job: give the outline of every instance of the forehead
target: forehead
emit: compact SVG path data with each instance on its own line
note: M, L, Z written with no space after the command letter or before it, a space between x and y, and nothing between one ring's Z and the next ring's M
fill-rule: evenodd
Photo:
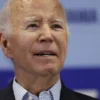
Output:
M44 7L49 9L53 7L54 9L54 7L58 7L59 6L60 8L60 2L59 4L58 0L13 0L12 4L11 5L12 9L13 8L17 7L17 10L19 8L20 10L20 6L21 7L25 9L27 7L33 7L37 9L40 8L44 8Z
M37 15L49 16L52 15L57 16L61 17L59 16L64 16L63 8L62 7L58 1L59 0L14 0L11 5L11 17L12 19L16 18L20 18L24 16L31 16L36 14Z

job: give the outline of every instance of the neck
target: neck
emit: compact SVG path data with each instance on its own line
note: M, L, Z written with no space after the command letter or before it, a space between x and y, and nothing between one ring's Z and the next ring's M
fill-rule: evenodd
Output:
M45 91L52 87L52 86L56 84L59 79L59 74L55 75L56 76L52 75L41 76L29 75L16 73L16 81L24 88L28 91L35 95L39 95L40 92Z

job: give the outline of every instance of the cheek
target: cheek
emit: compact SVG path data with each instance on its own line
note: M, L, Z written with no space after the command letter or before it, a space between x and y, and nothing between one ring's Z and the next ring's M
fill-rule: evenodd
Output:
M64 61L66 56L68 43L68 37L66 33L63 33L58 35L56 41L57 39L57 43L60 54L61 60Z
M67 41L63 41L61 47L60 46L61 50L61 55L62 61L64 61L66 57L67 49Z
M58 46L61 51L66 51L68 42L68 38L67 33L63 32L65 33L59 33L56 37L56 41Z
M16 44L23 49L30 49L32 45L36 40L36 36L35 36L31 34L25 33L20 35L19 35L16 40Z
M23 36L15 36L17 37L13 37L11 40L11 41L10 45L11 43L10 48L12 52L14 58L14 56L19 56L26 52L28 52L29 48L30 50L31 44L31 40Z

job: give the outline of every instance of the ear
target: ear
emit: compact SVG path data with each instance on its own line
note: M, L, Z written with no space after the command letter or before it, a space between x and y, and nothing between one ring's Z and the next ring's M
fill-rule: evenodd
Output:
M2 49L4 53L7 57L12 59L13 58L10 46L9 38L8 40L7 37L1 33L0 34L0 42Z

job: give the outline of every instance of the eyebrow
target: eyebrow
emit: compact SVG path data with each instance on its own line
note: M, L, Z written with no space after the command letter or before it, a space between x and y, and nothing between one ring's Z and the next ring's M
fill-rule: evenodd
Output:
M64 21L63 19L62 19L55 19L54 22L62 23L63 25Z
M36 22L40 20L41 20L41 18L36 16L31 17L25 18L24 22L25 20L25 23L32 22ZM56 19L51 20L51 22L59 23L64 24L64 20L59 18L57 19Z
M38 20L40 18L36 16L33 17L29 17L24 19L25 22L34 22Z

